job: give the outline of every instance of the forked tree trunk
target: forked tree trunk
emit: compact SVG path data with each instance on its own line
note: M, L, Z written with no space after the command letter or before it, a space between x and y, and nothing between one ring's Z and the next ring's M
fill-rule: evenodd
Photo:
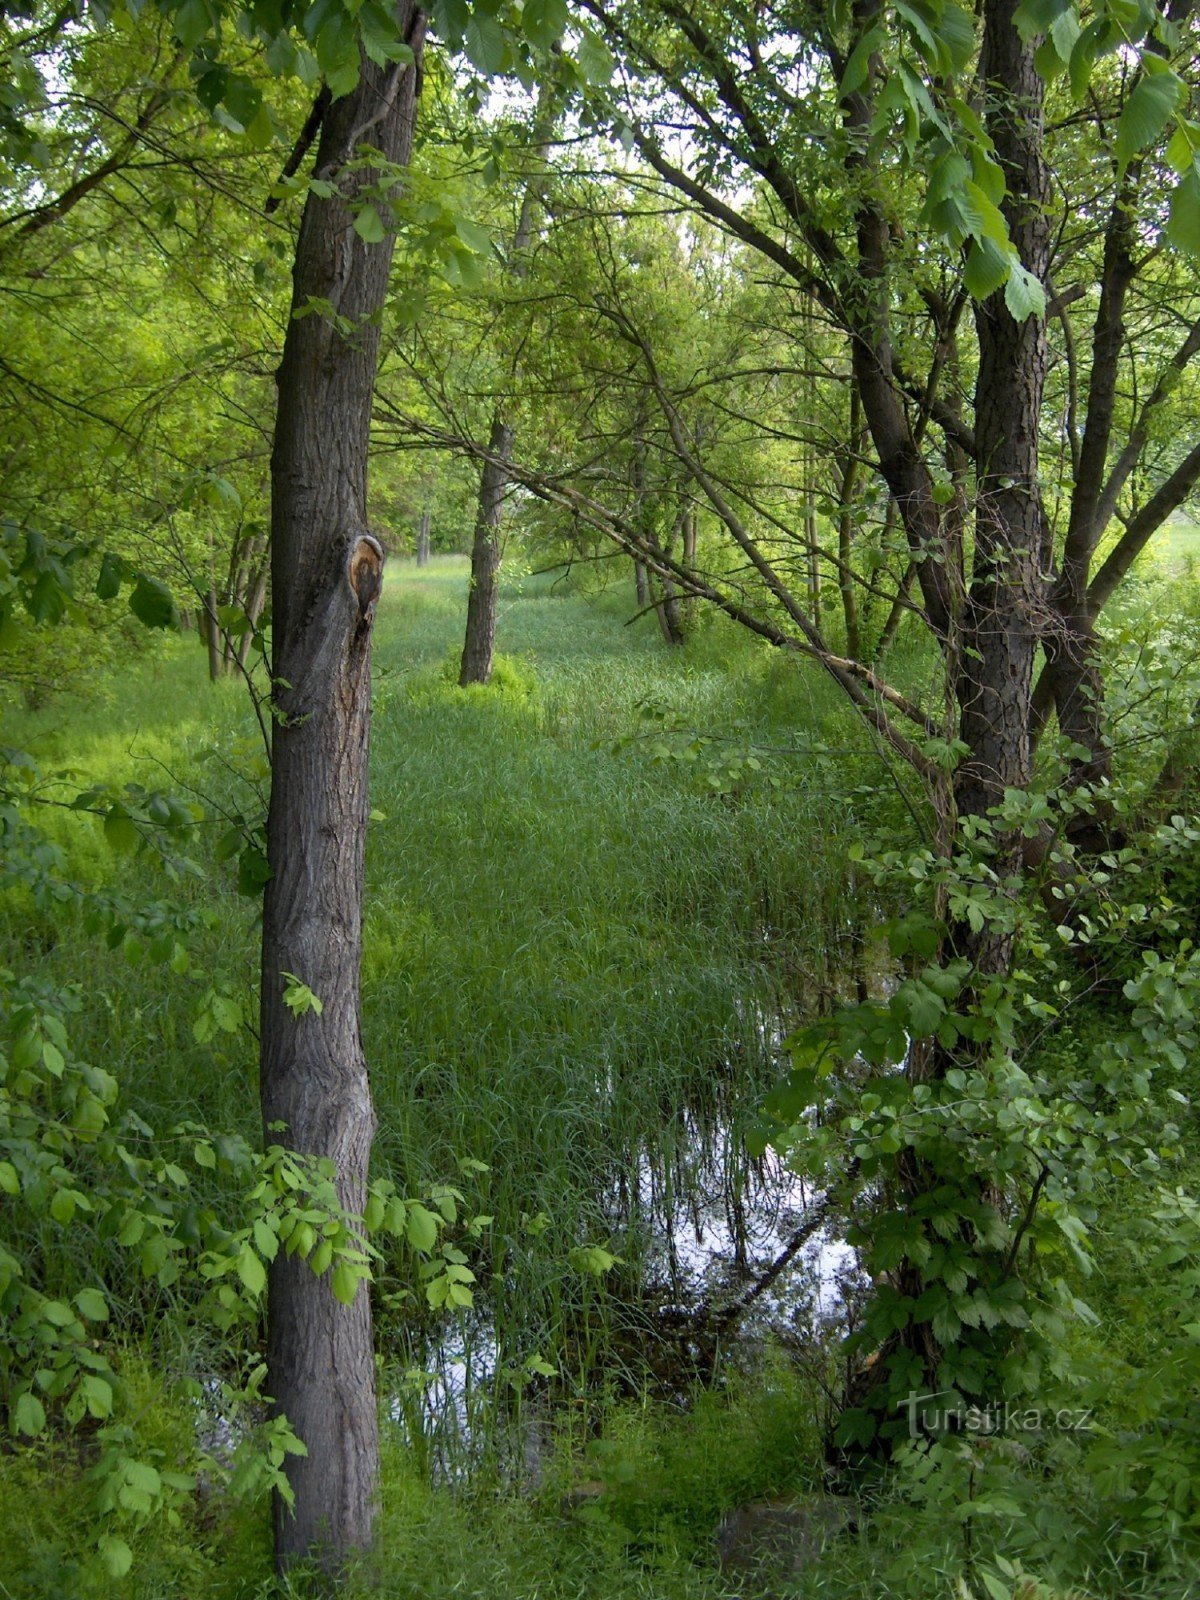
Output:
M367 447L382 309L395 241L365 244L340 193L328 201L309 196L301 222L294 265L293 313L320 299L338 316L310 315L289 320L278 378L278 409L272 460L273 683L276 718L268 831L269 880L263 910L261 1017L261 1097L266 1139L333 1162L342 1204L361 1215L375 1123L359 1022L363 849L366 827L371 624L382 577L382 551L366 529ZM329 1573L371 1542L378 1478L378 1433L370 1303L364 1288L348 1308L333 1297L329 1273L318 1279L304 1262L281 1253L268 1272L268 1391L308 1450L287 1460L295 1507L275 1498L276 1564L312 1557ZM345 170L361 141L401 165L410 155L425 18L402 0L395 15L417 58L408 68L379 67L363 58L358 88L328 107L315 170L344 193L371 181L371 174ZM284 1003L285 972L303 980L323 1002L323 1011L294 1016Z

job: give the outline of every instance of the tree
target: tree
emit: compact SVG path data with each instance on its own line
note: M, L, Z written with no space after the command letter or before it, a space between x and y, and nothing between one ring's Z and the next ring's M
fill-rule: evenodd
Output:
M383 549L366 524L366 471L379 338L395 242L397 186L411 153L428 17L415 4L295 7L285 19L236 4L177 8L167 1L147 11L147 27L174 35L168 76L187 58L199 103L255 145L269 144L277 127L256 71L255 46L265 46L274 72L324 78L271 201L299 192L306 197L294 257L292 302L277 379L278 401L271 461L271 588L272 770L261 972L261 1101L267 1139L304 1158L332 1161L343 1213L362 1219L374 1120L359 1032L359 966L372 618L382 583ZM270 1268L267 1367L273 1400L308 1451L292 1464L291 1501L275 1500L276 1558L281 1567L312 1555L331 1572L370 1543L379 1466L369 1298L328 1271L317 1277L298 1256L279 1252ZM168 97L155 88L105 155L48 201L35 172L49 163L37 126L54 50L85 51L95 29L74 30L70 13L43 13L36 3L20 13L30 27L8 38L1 62L3 156L23 166L30 202L14 219L29 235L49 228L138 162L143 142ZM443 37L486 75L511 67L534 79L530 42L546 49L561 30L542 16L515 33L492 11L482 26L470 10L438 13ZM298 175L315 141L313 176ZM30 50L43 51L43 72L30 65Z
M471 569L466 626L459 676L459 685L486 684L491 676L496 626L501 555L501 526L508 483L501 463L512 451L515 433L510 404L501 396L494 413L489 434L489 458L481 465L478 499L471 553ZM528 272L527 254L532 238L544 175L536 169L544 159L552 136L555 113L556 86L550 80L542 86L532 122L532 153L535 169L525 182L507 260L508 270L518 284Z
M660 182L752 253L807 323L814 311L841 342L872 460L908 549L891 614L912 603L940 663L939 690L920 698L885 680L879 667L833 649L821 620L810 566L799 584L786 562L815 543L812 527L781 529L757 497L723 480L689 437L669 357L629 306L614 308L614 324L645 374L673 449L744 563L746 577L696 571L590 483L513 466L514 476L605 532L651 570L709 600L772 642L816 660L919 782L934 825L931 972L945 992L912 990L914 1012L899 1051L912 1104L938 1107L964 1081L983 1097L1015 1071L1013 1032L1003 1016L1025 890L1036 882L1068 936L1088 888L1082 853L1110 841L1103 784L1109 767L1094 633L1098 613L1150 534L1200 479L1200 429L1192 409L1175 460L1150 466L1154 421L1198 349L1195 296L1184 293L1179 342L1156 360L1148 315L1134 362L1160 375L1125 408L1115 405L1123 350L1138 324L1124 311L1129 283L1154 284L1162 244L1197 245L1196 129L1180 115L1195 38L1190 6L1080 16L1071 5L987 0L975 18L951 2L892 9L870 0L830 12L728 13L671 0L647 8L584 0L626 70L610 116ZM884 1195L874 1238L888 1239L890 1295L879 1295L884 1358L874 1370L894 1386L935 1380L977 1389L1008 1362L1029 1291L1021 1251L1044 1200L1071 1205L1070 1163L1044 1169L1035 1146L977 1134L974 1165L919 1118L871 1169ZM957 1214L969 1294L1018 1297L1011 1316L964 1330L937 1230ZM1054 708L1068 771L1048 795L1033 794L1035 744ZM1047 490L1047 446L1064 427L1074 442L1056 501ZM1080 215L1065 179L1087 163L1103 177ZM1158 150L1173 121L1168 162L1182 178L1164 207ZM1071 393L1050 384L1054 332L1061 336ZM1096 571L1101 542L1119 506L1127 526ZM687 128L686 159L661 130ZM958 1022L931 1027L952 997ZM1106 242L1100 264L1089 251L1098 230Z
M264 1126L299 1152L333 1159L341 1202L352 1216L363 1215L374 1119L359 1026L363 852L366 829L371 625L382 582L383 551L366 526L366 471L381 309L386 297L394 236L355 205L383 181L385 196L411 152L426 22L417 7L402 3L395 13L400 48L383 64L362 56L356 86L324 111L314 170L322 192L308 194L296 247L293 300L278 378L279 404L271 462L272 672L275 714L261 977L261 1092ZM370 1544L378 1477L378 1430L369 1294L342 1305L329 1278L315 1279L304 1262L280 1254L270 1268L267 1359L272 1397L308 1450L292 1467L293 1506L276 1501L276 1552L282 1564L320 1551L331 1564ZM321 998L322 1010L297 1011L285 1002L292 974Z

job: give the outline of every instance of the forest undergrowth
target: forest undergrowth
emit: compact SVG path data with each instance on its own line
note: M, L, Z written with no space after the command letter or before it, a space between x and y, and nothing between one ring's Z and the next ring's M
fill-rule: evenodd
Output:
M664 1387L646 1358L645 1258L687 1205L714 1146L734 1201L755 1181L741 1142L781 1064L780 1041L792 1026L879 985L888 973L871 928L882 916L847 847L865 829L894 825L909 804L888 766L817 675L717 624L698 626L685 651L667 652L648 618L628 627L629 596L583 596L546 576L509 581L500 618L504 652L489 688L458 689L453 668L465 592L464 563L440 558L422 572L403 564L389 581L378 622L364 957L364 1031L380 1125L374 1165L404 1195L452 1195L443 1214L474 1284L474 1307L432 1309L410 1261L383 1259L376 1297L387 1418L380 1551L362 1581L396 1597L707 1597L770 1594L1011 1599L1190 1594L1193 1532L1165 1513L1192 1504L1196 1377L1163 1333L1179 1316L1180 1277L1146 1288L1162 1239L1140 1246L1128 1223L1146 1196L1106 1195L1097 1226L1100 1324L1069 1329L1075 1373L1057 1408L1088 1416L1086 1429L963 1438L909 1460L885 1488L857 1482L848 1529L793 1571L717 1568L717 1527L734 1507L820 1497L830 1485L823 1441L839 1371L832 1346L735 1364L707 1391L684 1372ZM256 903L237 893L236 862L220 840L252 824L264 774L250 703L240 682L207 683L196 641L184 636L75 698L9 717L8 743L98 783L167 786L194 799L206 817L167 889L201 919L190 970L177 972L39 915L12 891L0 930L12 965L30 959L79 992L74 1047L118 1078L123 1102L155 1129L186 1123L255 1141ZM229 1500L204 1480L173 1527L136 1535L128 1578L96 1576L86 1442L15 1447L0 1456L0 1596L264 1597L275 1592L262 1508ZM197 1441L216 1458L224 1448L211 1384L254 1368L254 1331L237 1351L191 1316L183 1289L134 1282L115 1309L124 1366L145 1402L128 1427L163 1471L194 1469ZM463 1428L440 1435L423 1374L448 1316L484 1332L491 1357ZM46 822L79 880L163 892L161 871L65 813ZM81 1226L58 1270L65 1283L98 1245ZM514 1471L510 1441L536 1435L536 1460ZM213 1170L203 1204L236 1205ZM1182 1214L1175 1265L1193 1261ZM893 667L919 682L920 658Z

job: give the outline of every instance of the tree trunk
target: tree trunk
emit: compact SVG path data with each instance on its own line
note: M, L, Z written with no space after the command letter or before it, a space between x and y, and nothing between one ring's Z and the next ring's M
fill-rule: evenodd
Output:
M427 508L422 511L419 523L416 545L416 563L419 569L429 564L430 557L430 543L431 511Z
M416 58L408 67L380 67L363 57L358 87L330 105L323 124L315 173L339 186L334 199L307 199L296 246L292 308L278 378L278 411L271 464L274 730L261 974L261 1103L267 1140L333 1162L341 1202L351 1214L362 1214L375 1123L359 1022L363 850L366 827L371 624L382 577L382 549L366 529L367 451L379 332L395 237L367 245L357 233L343 195L373 181L371 172L346 170L361 142L401 166L410 156L425 27L424 14L400 0L395 17ZM274 1516L276 1565L312 1557L329 1573L371 1543L378 1477L378 1438L370 1302L363 1288L349 1308L334 1298L330 1278L281 1253L269 1270L267 1359L269 1393L308 1451L287 1461L294 1507L276 1497ZM295 1016L284 1003L285 974L294 974L318 995L324 1010ZM338 317L294 315L315 299L328 302Z
M857 488L859 459L865 443L860 415L861 409L857 388L850 382L850 411L848 431L848 450L841 475L838 536L838 553L839 559L838 582L841 596L847 655L856 660L860 656L861 643L856 591L852 567L854 528L854 501Z
M248 591L245 602L245 611L251 626L242 636L238 645L237 658L240 668L245 669L253 642L254 631L258 626L265 604L270 568L269 552L262 556Z
M221 633L218 618L218 602L215 588L210 584L205 596L202 627L207 649L209 679L213 682L218 680L222 672L222 650Z
M656 575L661 596L654 604L664 642L673 648L682 646L685 641L685 629L683 603L676 585L671 577L664 572ZM677 537L682 534L686 550L689 509L685 506L677 515L674 528L666 546L668 554L673 553ZM644 501L644 491L639 464L635 481L638 486L639 503ZM653 595L656 577L650 576L651 595Z
M655 607L664 641L673 648L682 646L685 641L685 631L683 623L681 601L676 585L670 577L660 574L662 596Z
M1046 320L1033 315L1017 323L998 293L978 306L976 322L979 345L975 427L979 472L973 574L964 614L957 693L960 709L960 736L970 753L956 774L955 795L959 815L981 815L1002 799L1006 788L1027 788L1032 762L1030 715L1033 667L1046 600L1041 574L1045 529L1038 483L1038 444L1047 356ZM995 87L987 124L1009 188L1004 205L1013 242L1026 269L1044 284L1049 263L1048 182L1043 153L1043 82L1014 22L1017 0L985 0L981 78Z
M636 602L639 612L646 610L651 605L651 594L648 570L642 561L634 560Z
M694 574L696 570L698 534L698 517L694 506L685 513L683 524L683 566L689 575ZM693 591L688 590L682 602L685 615L690 617L694 610L696 597Z
M500 532L509 474L498 460L487 460L482 467L472 550L472 565L467 618L459 679L460 686L490 682L495 640L501 554ZM528 266L525 256L531 239L539 196L539 180L535 175L526 184L510 253L511 273L518 282L526 277ZM542 86L534 116L533 132L535 157L540 162L546 154L552 131L554 108L554 87L549 81ZM506 416L506 403L502 400L494 412L488 448L492 457L507 458L512 451L515 429Z
M512 450L513 430L498 411L493 419L489 441L489 454L502 460L485 460L481 473L478 509L472 549L471 573L466 628L459 677L460 685L487 684L491 676L495 638L501 550L501 528L508 475L501 462Z

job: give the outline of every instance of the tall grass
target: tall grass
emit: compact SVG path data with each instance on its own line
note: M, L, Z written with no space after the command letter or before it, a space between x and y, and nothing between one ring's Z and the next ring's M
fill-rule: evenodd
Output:
M723 627L705 629L685 652L668 652L650 622L625 626L632 608L615 597L584 600L537 578L505 593L500 628L505 658L491 688L460 691L443 669L458 647L465 606L466 563L443 559L422 573L405 566L389 581L378 622L363 985L364 1031L379 1117L376 1164L409 1193L446 1179L464 1184L471 1207L494 1217L486 1246L473 1252L493 1337L508 1363L539 1350L584 1385L603 1367L638 1284L638 1262L657 1219L636 1215L636 1164L656 1173L655 1191L686 1205L701 1143L738 1149L740 1119L775 1072L780 1027L830 988L830 952L849 947L844 841L868 795L846 793L846 766L811 752L816 744L858 749L864 778L877 773L865 741L820 678ZM92 699L15 719L8 737L31 748L48 768L65 763L94 780L186 788L206 795L211 818L193 852L203 872L165 887L209 918L187 978L126 961L46 922L40 930L56 975L84 975L80 1047L118 1075L134 1108L156 1127L186 1118L256 1134L255 1044L249 1033L197 1045L190 1024L199 994L214 978L249 998L257 973L257 914L210 857L222 810L247 805L250 791L237 775L254 756L256 733L242 686L204 681L202 651L183 640L97 688ZM53 824L77 874L160 895L164 886L147 863L111 858L97 828L67 815ZM696 773L753 744L764 766L729 793L706 792ZM383 1319L385 1358L405 1367L420 1294ZM601 1243L625 1261L606 1284L589 1284L570 1263L571 1248ZM644 717L646 704L713 740L688 761L688 738ZM10 907L9 938L19 938L30 908ZM463 1158L488 1166L487 1175L459 1178ZM588 1332L578 1327L586 1290ZM392 1278L387 1293L415 1287Z

